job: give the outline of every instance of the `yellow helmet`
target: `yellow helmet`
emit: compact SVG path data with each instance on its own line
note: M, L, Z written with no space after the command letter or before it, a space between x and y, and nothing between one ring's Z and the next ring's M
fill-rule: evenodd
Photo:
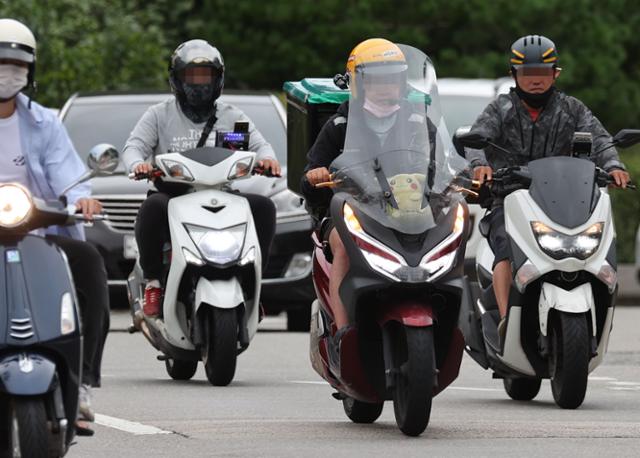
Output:
M407 68L405 56L399 47L391 41L380 38L372 38L359 43L351 52L347 61L346 69L349 87L354 98L358 97L359 88L357 82L358 77L357 73L366 70L368 73L373 68L374 73L379 68L381 74L399 74L406 79L406 72Z

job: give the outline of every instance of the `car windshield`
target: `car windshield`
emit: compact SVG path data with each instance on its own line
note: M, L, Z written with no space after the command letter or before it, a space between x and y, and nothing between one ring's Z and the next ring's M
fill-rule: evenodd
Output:
M351 95L344 151L331 165L336 191L351 194L360 210L384 225L406 234L422 233L435 226L442 214L446 214L451 204L451 182L467 168L467 162L455 152L441 112L435 70L431 61L423 52L409 46L399 45L403 57L388 65L363 65L356 68L355 77L356 96ZM387 97L386 105L393 93L398 94L393 114L374 115L370 97L377 97L378 101ZM401 90L389 89L395 83ZM387 91L385 96L373 91Z
M452 135L462 126L471 126L476 120L478 116L490 103L493 99L491 97L481 96L454 95L440 94L440 101L442 109L442 113L446 123Z
M71 105L63 120L65 126L79 155L85 161L90 149L98 143L108 143L114 145L121 153L131 132L138 121L150 106L161 101L161 98L144 103L132 101L113 102L75 103ZM281 164L286 165L286 132L285 127L277 110L273 103L256 103L251 101L251 97L234 97L231 103L241 110L253 121L260 132L272 146ZM228 102L222 95L221 101ZM120 164L119 172L124 170Z

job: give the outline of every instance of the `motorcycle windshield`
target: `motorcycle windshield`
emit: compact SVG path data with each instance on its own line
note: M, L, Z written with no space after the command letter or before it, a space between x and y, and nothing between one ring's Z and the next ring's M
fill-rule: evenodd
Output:
M418 49L404 45L398 45L402 55L390 62L356 66L354 81L350 81L351 92L346 136L343 153L334 160L330 167L337 192L345 192L353 196L359 209L385 226L406 234L419 234L433 228L442 212L449 208L453 179L468 167L467 161L456 153L442 115L439 99L435 69L429 57Z

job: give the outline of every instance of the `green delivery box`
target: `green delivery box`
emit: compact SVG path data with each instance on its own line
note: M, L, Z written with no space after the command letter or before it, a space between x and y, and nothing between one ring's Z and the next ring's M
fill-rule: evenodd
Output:
M331 78L307 78L297 82L285 82L283 87L286 93L287 103L287 187L293 192L300 193L300 181L307 162L306 156L322 127L329 118L334 115L339 105L349 99L349 91L340 89L336 86Z

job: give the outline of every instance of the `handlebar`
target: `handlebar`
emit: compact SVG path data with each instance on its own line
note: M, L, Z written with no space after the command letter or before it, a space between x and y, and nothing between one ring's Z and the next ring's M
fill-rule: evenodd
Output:
M273 174L271 170L272 169L266 169L262 167L256 166L255 166L252 171L252 175L259 175L267 177L280 177L283 175L279 174Z
M160 169L154 168L150 172L146 173L139 173L133 172L128 174L128 178L134 180L138 181L146 179L148 180L152 180L156 178L164 176L164 172Z

